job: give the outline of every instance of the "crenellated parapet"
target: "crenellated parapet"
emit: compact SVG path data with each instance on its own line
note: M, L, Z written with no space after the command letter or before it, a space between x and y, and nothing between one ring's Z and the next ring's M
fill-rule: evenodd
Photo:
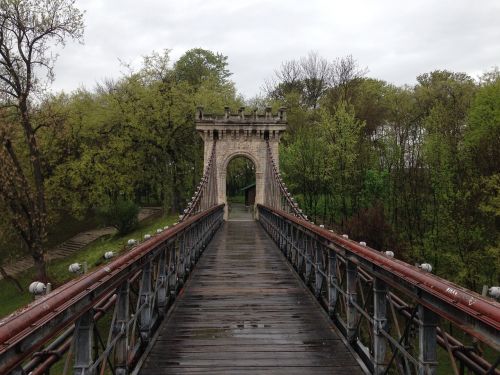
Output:
M243 138L249 138L266 139L279 141L280 136L286 129L287 122L286 115L286 108L280 108L276 114L272 114L270 107L266 107L265 112L260 113L255 109L250 112L246 112L244 107L240 107L236 113L231 113L230 108L226 106L223 114L208 114L204 113L203 107L197 107L195 121L197 130L205 141L213 139L222 140L226 138L234 139Z

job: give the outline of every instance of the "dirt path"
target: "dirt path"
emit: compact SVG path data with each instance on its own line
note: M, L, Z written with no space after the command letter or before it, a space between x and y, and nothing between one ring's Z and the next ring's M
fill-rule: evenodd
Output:
M107 227L105 228L99 228L79 233L73 237L57 246L47 251L45 255L47 261L66 257L81 249L90 243L103 236L116 233L116 229L112 227ZM7 263L2 266L8 275L14 276L32 267L33 267L33 259L29 256L17 260L11 263ZM161 208L157 207L144 207L140 209L138 217L139 222L144 220L161 212ZM4 278L0 274L0 280Z

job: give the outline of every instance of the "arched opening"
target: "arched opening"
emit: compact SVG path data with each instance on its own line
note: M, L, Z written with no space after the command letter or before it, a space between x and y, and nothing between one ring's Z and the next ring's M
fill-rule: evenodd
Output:
M255 203L256 191L256 168L254 163L248 158L244 156L237 156L228 162L226 174L226 199L228 206L228 220L249 220L253 219L253 212Z

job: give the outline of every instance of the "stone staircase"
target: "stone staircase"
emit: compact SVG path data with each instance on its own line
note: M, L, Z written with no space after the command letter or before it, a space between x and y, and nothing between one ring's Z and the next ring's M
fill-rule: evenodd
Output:
M114 234L117 230L112 227L107 227L103 228L99 228L79 233L70 239L47 251L45 255L47 261L63 258L72 254L99 238L105 235ZM25 257L12 262L4 264L3 267L7 274L11 276L14 276L34 266L32 257ZM142 207L138 215L138 220L140 222L148 218L161 215L162 211L162 207ZM0 280L4 278L0 274Z

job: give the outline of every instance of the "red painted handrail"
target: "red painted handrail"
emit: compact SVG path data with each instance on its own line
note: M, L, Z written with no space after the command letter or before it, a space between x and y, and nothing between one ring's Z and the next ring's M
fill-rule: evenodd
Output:
M138 262L160 245L194 223L224 206L218 205L197 214L157 235L148 241L139 245L135 248L119 257L110 263L102 266L95 270L63 285L49 294L18 310L0 321L0 354L7 348L29 335L33 328L45 324L54 316L73 305L80 299L89 294L96 286L101 286L130 264ZM111 285L108 289L118 285L120 281L130 275L125 275Z
M338 245L358 256L413 285L422 290L470 315L474 320L478 320L500 332L500 303L458 285L399 260L391 258L374 249L359 244L293 215L274 208L262 205L257 205L275 214L282 217L333 243ZM432 306L426 306L432 310L437 310ZM446 318L454 319L448 316Z

